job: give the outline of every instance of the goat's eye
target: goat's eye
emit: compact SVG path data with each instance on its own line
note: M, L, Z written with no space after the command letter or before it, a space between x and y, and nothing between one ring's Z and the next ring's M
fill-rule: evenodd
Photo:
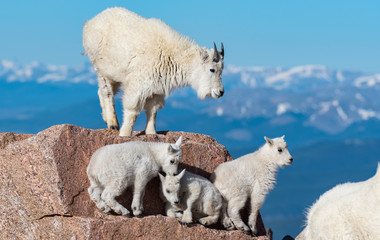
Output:
M170 194L170 191L168 190L165 191L169 194Z
M176 162L174 160L170 160L170 163L173 164Z
M216 70L212 68L211 70L210 68L210 72L214 73L215 71Z
M282 153L280 152L284 151L280 148L278 148L278 152Z

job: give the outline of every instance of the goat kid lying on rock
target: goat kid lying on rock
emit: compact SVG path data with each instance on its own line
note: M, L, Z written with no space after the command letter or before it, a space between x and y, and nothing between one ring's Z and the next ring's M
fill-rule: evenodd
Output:
M125 92L122 99L123 105L123 122L120 132L120 136L130 136L137 117L141 111L145 110L147 118L145 134L156 134L155 122L157 111L164 107L165 102L164 98L174 89L187 86L193 87L197 92L199 98L203 99L207 97L219 98L223 96L224 90L221 79L223 69L224 49L222 44L221 51L217 50L215 43L213 49L208 49L201 47L193 41L182 35L157 18L146 19L124 8L114 7L105 10L86 23L83 30L83 46L98 76L99 89L98 93L102 110L102 116L108 127L114 129L120 129L115 110L114 95L121 89Z
M152 178L157 176L160 170L168 174L173 174L177 172L178 165L182 159L182 152L180 148L182 141L182 137L180 137L175 144L151 142L143 142L137 141L108 145L100 148L91 157L87 170L88 177L90 181L90 186L88 190L90 197L103 212L109 213L112 209L115 213L130 217L130 212L115 200L116 197L122 194L127 187L133 186L133 198L132 203L133 215L141 218L143 211L143 200L146 185Z
M216 223L219 218L222 205L222 199L219 192L209 180L201 176L188 172L184 169L179 175L167 174L165 177L159 173L159 175L161 182L161 197L166 203L165 205L166 215L170 217L174 217L180 220L184 224L192 223L194 218L203 225L210 225Z
M284 136L280 138L271 139L264 137L267 143L253 153L245 155L232 161L223 163L216 167L210 178L223 197L222 219L222 223L227 230L239 229L246 233L257 234L256 223L256 218L268 192L273 188L276 181L276 175L279 167L283 167L292 164L293 159L288 151L287 144L284 140ZM248 198L250 199L251 210L248 221L249 227L242 221L239 212L245 205Z

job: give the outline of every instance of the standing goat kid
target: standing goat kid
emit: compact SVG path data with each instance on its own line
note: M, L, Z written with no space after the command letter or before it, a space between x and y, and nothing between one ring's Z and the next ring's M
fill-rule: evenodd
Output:
M168 174L173 174L177 172L178 165L182 158L182 152L180 148L182 141L182 137L180 137L175 144L151 142L142 142L138 141L104 146L96 151L91 158L87 170L88 177L91 185L88 189L89 196L103 212L108 213L112 210L116 213L129 217L131 213L114 199L122 194L127 187L133 186L133 194L132 207L134 216L142 217L143 207L143 201L146 185L152 178L157 176L159 171L163 171Z
M161 197L166 203L165 207L166 215L170 217L175 217L185 224L192 223L195 218L200 223L207 226L216 223L219 218L222 205L222 198L219 192L209 180L205 178L195 174L187 172L184 170L176 176L172 174L168 174L164 177L163 175L159 174L161 182Z
M164 98L169 95L173 89L188 86L193 87L197 92L199 98L203 99L207 97L219 98L223 96L224 90L221 79L223 68L224 50L223 45L219 52L214 43L214 49L207 49L198 45L193 41L177 32L160 20L152 18L146 19L124 8L114 7L105 10L86 23L83 30L83 46L98 75L99 88L98 92L103 118L109 129L120 129L115 110L114 96L121 88L124 92L122 101L124 111L123 122L120 132L120 136L131 136L134 124L141 111L145 110L147 117L147 122L145 130L146 134L156 134L155 120L158 110L164 107L165 102Z
M283 167L292 163L293 159L288 151L287 144L284 140L284 136L280 138L270 139L264 136L266 143L259 149L253 153L245 155L233 161L222 163L216 168L211 176L212 181L221 194L223 198L222 219L222 223L227 230L239 229L248 234L251 230L253 234L257 234L256 223L256 218L268 192L273 188L276 181L276 175L279 167ZM239 212L245 205L248 198L250 198L251 211L249 216L248 227L241 219Z

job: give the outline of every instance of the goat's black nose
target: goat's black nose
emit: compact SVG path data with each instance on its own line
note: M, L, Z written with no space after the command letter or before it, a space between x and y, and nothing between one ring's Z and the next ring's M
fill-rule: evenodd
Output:
M180 202L178 201L173 202L176 204L177 204Z
M293 158L288 159L291 161L289 162L293 162Z
M220 95L223 96L224 95L224 91L222 91L224 90L220 91Z

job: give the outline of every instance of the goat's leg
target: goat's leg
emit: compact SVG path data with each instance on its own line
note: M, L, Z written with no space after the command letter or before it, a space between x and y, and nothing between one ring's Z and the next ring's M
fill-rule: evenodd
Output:
M210 199L211 200L206 200L203 205L204 205L204 213L208 215L207 217L202 217L204 218L199 219L199 223L206 226L216 223L218 221L220 214L220 210L222 205L220 204L217 206L215 206L215 202Z
M110 212L111 210L106 204L104 200L101 197L101 195L103 191L103 187L101 186L95 181L91 178L90 179L90 187L88 188L88 192L90 197L92 201L94 201L97 207L102 211L106 213Z
M251 233L250 232L250 228L245 224L244 223L241 218L239 212L245 205L247 198L246 196L238 196L240 197L233 198L228 201L228 214L235 227L240 230L247 234Z
M139 92L131 90L123 90L125 91L123 97L123 122L119 135L122 136L130 136L132 135L133 127L138 116L142 110L143 106L142 105L142 100Z
M138 174L136 173L134 185L133 195L132 206L131 206L134 216L138 217L142 217L143 209L143 199L145 191L146 184L148 183L149 179L145 177L138 177L143 175L143 173Z
M192 222L192 207L195 201L197 201L200 195L200 190L192 189L192 192L189 192L185 194L186 204L186 209L184 210L181 222L184 224L188 224Z
M257 230L256 226L257 216L260 209L264 201L265 197L264 195L254 194L252 194L251 199L251 212L249 216L248 224L251 230L253 235L255 235L257 234Z
M120 214L127 217L130 217L130 213L126 208L116 201L116 197L121 195L122 194L124 189L120 186L117 184L112 184L114 185L106 186L105 188L102 194L101 193L101 198L104 200L108 207L110 207L115 213Z
M119 129L119 125L116 114L115 107L114 96L117 92L120 84L116 83L113 83L106 78L99 75L98 76L98 83L99 87L98 92L100 103L102 110L102 115L103 119L106 123L108 128L113 129Z
M234 225L229 217L227 213L227 206L228 206L227 202L223 199L223 203L221 211L221 222L224 227L228 230L232 230L236 229Z
M183 210L176 207L172 206L172 204L168 202L165 205L165 211L167 216L175 218L179 220L181 220L183 215L182 211Z
M145 132L147 134L156 134L155 120L158 111L163 108L165 104L164 95L153 95L153 96L147 99L144 108L146 113L147 121Z

